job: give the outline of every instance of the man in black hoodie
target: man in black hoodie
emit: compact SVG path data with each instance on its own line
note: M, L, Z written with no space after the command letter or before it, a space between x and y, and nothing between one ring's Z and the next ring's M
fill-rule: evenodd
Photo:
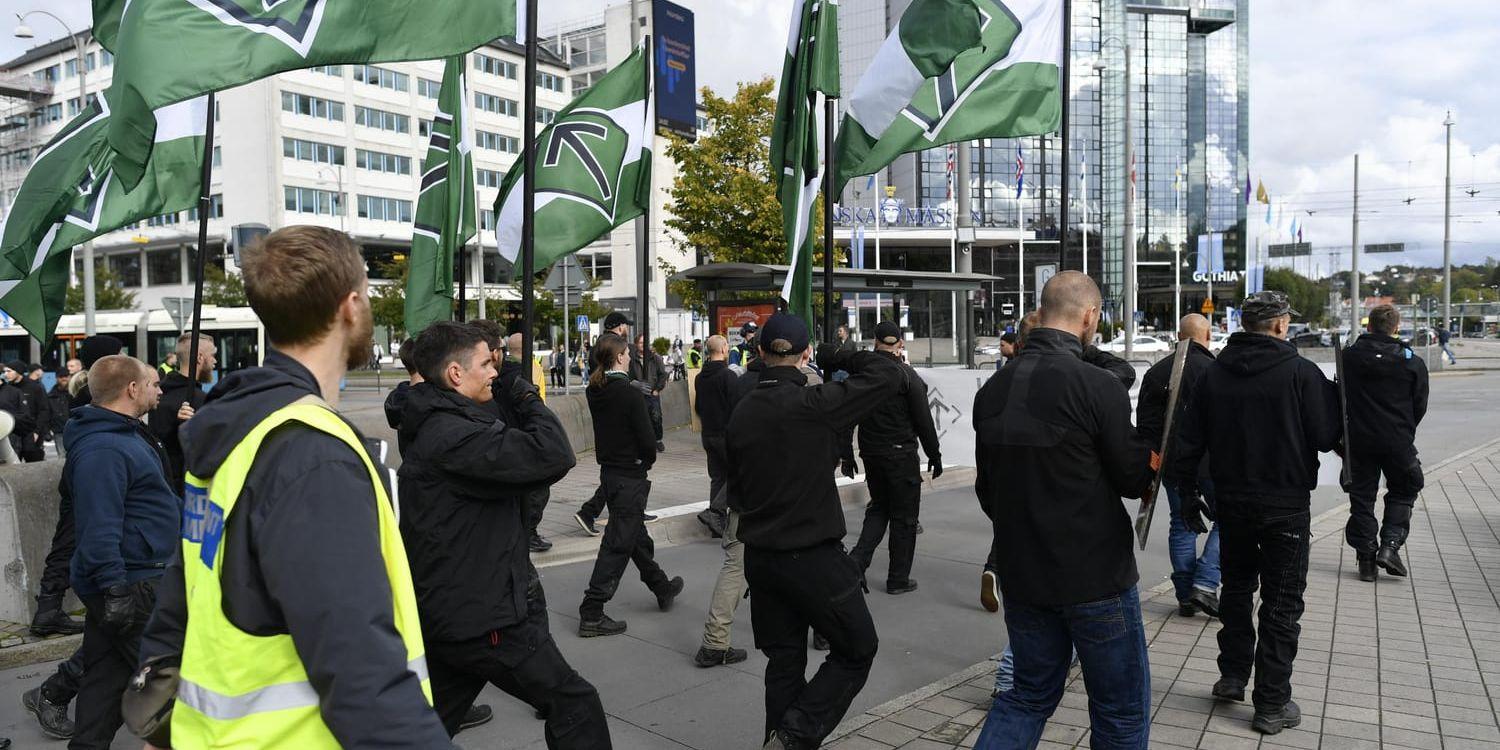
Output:
M1396 337L1401 316L1393 305L1379 305L1369 312L1368 332L1345 351L1346 396L1350 431L1350 487L1351 516L1346 527L1346 541L1356 551L1360 580L1375 581L1377 565L1396 577L1408 575L1399 552L1408 535L1414 503L1425 482L1414 442L1416 430L1427 410L1429 387L1426 363ZM1374 508L1382 473L1387 481L1383 523L1377 523Z
M524 379L512 380L508 394L510 418L503 422L489 406L495 372L485 336L471 326L437 321L420 334L414 356L424 381L410 389L401 429L407 449L400 472L401 529L411 563L432 677L435 708L450 733L456 732L469 705L487 682L537 707L545 715L547 743L550 748L609 748L609 732L597 691L568 665L549 633L543 588L526 550L525 496L531 487L553 483L576 464L564 427L542 403L534 386Z
M727 526L728 504L724 489L727 476L728 459L725 444L725 433L731 411L730 389L735 377L727 364L728 348L727 340L722 336L710 336L706 343L707 358L696 379L694 408L701 422L701 439L707 459L707 470L710 478L709 507L698 514L698 518L712 533L714 537L722 537Z
M387 397L383 406L388 424L391 428L399 431L404 413L406 399L411 388L421 382L421 376L417 369L412 355L416 339L413 335L402 342L398 351L398 357L408 375L408 380L398 384ZM404 451L405 446L398 443L398 447Z
M181 497L184 487L184 461L179 429L207 399L201 385L212 381L216 363L217 348L211 336L200 333L196 381L189 379L187 366L166 370L162 376L162 399L149 415L149 423L153 433L166 449L169 460L168 479L176 493ZM192 332L179 335L175 349L180 363L187 363L191 356Z
M521 333L517 332L505 339L504 355L498 364L498 376L494 379L492 391L494 405L498 408L501 421L508 424L520 421L522 412L513 395L518 392L515 383L528 381L522 359L524 342ZM523 503L529 550L536 553L545 552L554 545L539 534L539 526L550 498L550 485L540 484L526 488L523 493Z
M23 432L14 433L12 441L21 460L25 462L37 462L45 459L45 451L42 445L41 434L50 420L47 395L40 383L26 377L31 367L27 364L18 360L7 364L3 371L4 377L9 385L20 390L24 407L27 411L30 428ZM15 434L19 434L19 440L15 439Z
M1290 680L1297 649L1310 548L1310 492L1316 487L1320 452L1332 451L1339 442L1340 422L1336 387L1286 339L1293 312L1284 293L1264 290L1246 299L1242 308L1243 331L1235 333L1199 383L1184 417L1181 435L1166 478L1182 490L1182 517L1188 527L1202 534L1207 531L1206 515L1219 522L1222 578L1218 664L1222 678L1212 687L1215 698L1241 701L1252 670L1255 677L1253 729L1269 735L1300 724L1300 709L1293 700ZM1206 453L1217 506L1210 510L1192 482ZM1252 618L1253 597L1258 587L1261 595L1258 638Z

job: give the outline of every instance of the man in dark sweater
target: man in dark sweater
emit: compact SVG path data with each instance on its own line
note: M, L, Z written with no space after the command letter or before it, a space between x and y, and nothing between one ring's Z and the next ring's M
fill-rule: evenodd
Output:
M630 374L636 385L645 395L652 427L656 439L655 446L658 452L665 452L661 395L667 384L667 370L662 358L652 349L642 336L636 335L630 366Z
M189 379L187 366L166 370L162 377L162 398L150 414L149 421L152 432L166 449L168 457L168 479L177 495L182 496L184 484L184 457L179 435L180 426L192 417L195 412L207 399L201 385L212 381L216 363L216 346L211 336L200 334L196 380ZM187 363L191 356L192 332L177 337L176 349L179 363Z
M794 316L778 312L759 331L760 362L764 363L752 390L735 405L728 427L728 455L756 457L731 463L728 482L730 508L738 515L737 536L745 546L745 576L752 592L752 623L757 647L766 655L766 748L816 748L836 726L864 684L878 648L878 637L862 593L863 583L857 563L844 551L845 522L833 473L842 434L899 390L904 375L895 361L872 352L840 352L836 344L823 344L817 361L823 372L848 371L848 380L809 387L801 368L810 357L807 325ZM828 639L831 651L811 681L805 675L809 627Z
M1168 471L1168 480L1183 489L1182 505L1185 523L1200 533L1207 531L1207 506L1192 488L1205 453L1216 496L1212 513L1219 523L1222 576L1218 665L1222 677L1213 688L1215 698L1241 701L1253 670L1255 680L1253 729L1269 735L1300 724L1300 709L1292 699L1291 676L1297 649L1310 549L1310 492L1317 486L1318 454L1336 448L1341 431L1336 387L1286 339L1293 312L1284 293L1265 290L1246 299L1241 310L1244 331L1235 333L1199 382ZM1261 596L1258 639L1252 615L1253 598L1258 588Z
M391 428L399 431L404 413L406 400L411 388L422 381L421 376L416 367L413 353L416 337L412 336L403 341L398 350L398 357L408 375L408 380L398 384L387 397L383 406L388 424ZM404 446L400 445L398 433L398 447L404 451Z
M1074 649L1090 686L1091 730L1097 746L1146 749L1149 729L1150 679L1138 594L1132 523L1120 497L1140 498L1152 480L1151 449L1131 425L1128 393L1115 374L1084 360L1084 342L1095 332L1102 302L1092 279L1075 271L1054 276L1043 289L1037 327L1026 335L1018 356L983 385L975 399L977 494L991 510L996 535L997 569L1014 659L1014 689L997 695L977 747L1035 747L1061 696Z
M37 462L45 459L45 451L42 445L41 434L50 419L47 395L40 383L27 378L30 366L16 359L4 366L3 375L8 384L20 390L24 407L27 411L30 428L24 432L19 432L19 440L13 439L13 443L20 459L25 462Z
M1346 527L1346 540L1356 552L1361 580L1375 581L1377 565L1393 576L1408 575L1399 551L1408 536L1414 503L1425 482L1414 443L1416 430L1427 411L1429 390L1426 362L1396 337L1401 315L1393 305L1379 305L1369 312L1368 333L1354 342L1345 353L1346 392L1351 444L1346 449L1350 458L1350 518ZM1374 509L1382 473L1387 484L1382 523L1377 523Z
M730 387L735 378L727 363L728 349L727 340L722 336L710 336L706 343L707 360L696 378L694 408L701 422L701 439L707 459L707 468L710 480L709 507L696 516L716 538L723 537L728 517L728 501L724 490L728 472L725 433L731 411Z

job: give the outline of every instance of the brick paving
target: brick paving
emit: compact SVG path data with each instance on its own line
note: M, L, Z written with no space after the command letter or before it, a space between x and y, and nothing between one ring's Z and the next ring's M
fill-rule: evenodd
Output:
M1292 684L1304 717L1301 727L1264 738L1249 728L1250 704L1215 702L1209 692L1217 677L1217 620L1177 617L1170 584L1154 589L1143 607L1153 677L1151 748L1303 748L1314 750L1381 748L1500 750L1500 466L1500 439L1430 469L1413 518L1412 534L1403 553L1412 575L1408 580L1383 575L1375 585L1358 581L1354 556L1341 538L1347 511L1339 508L1315 519L1303 629ZM844 722L826 747L832 750L941 749L973 746L989 705L995 663L992 659ZM1040 748L1088 747L1087 696L1081 676L1075 669L1060 705L1044 733Z

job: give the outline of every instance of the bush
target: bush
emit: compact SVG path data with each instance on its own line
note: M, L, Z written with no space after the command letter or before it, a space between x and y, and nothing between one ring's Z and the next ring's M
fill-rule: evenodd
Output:
M665 356L668 352L670 348L670 340L664 337L657 337L652 342L652 348L659 356Z

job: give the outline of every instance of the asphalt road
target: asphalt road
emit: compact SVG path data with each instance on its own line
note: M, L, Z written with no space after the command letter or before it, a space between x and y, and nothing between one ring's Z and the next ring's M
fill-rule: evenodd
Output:
M701 641L703 616L722 555L717 545L704 542L659 549L658 558L670 575L683 575L688 586L671 613L658 613L651 594L629 573L607 611L630 624L627 635L586 640L576 637L577 606L592 563L563 565L543 570L555 637L571 664L598 687L609 715L616 749L698 748L705 750L757 747L763 720L763 657L753 650L747 663L701 670L689 661ZM871 570L872 593L867 598L881 636L880 652L869 680L851 709L856 712L907 693L996 653L1004 644L1003 618L984 612L977 603L978 574L989 543L987 525L968 488L924 494L922 534L913 574L921 583L919 591L896 598L883 593L885 555L879 553ZM1493 421L1500 411L1493 394L1500 391L1500 372L1434 379L1432 406L1418 442L1425 463L1435 463L1500 435ZM495 707L496 721L458 736L463 748L544 748L541 725L526 706L489 687L479 700ZM19 705L19 695L50 674L55 665L49 664L0 672L0 735L14 738L17 748L62 747L62 743L45 740ZM1143 590L1163 581L1170 571L1165 548L1166 514L1158 514L1149 549L1138 556ZM752 648L748 601L741 607L733 641L741 648ZM1313 499L1315 515L1343 502L1335 486L1322 486ZM136 749L140 744L121 736L113 747ZM849 528L857 534L860 518L857 512L848 514ZM1335 474L1336 460L1329 456L1323 475ZM820 663L821 655L812 653L810 670Z

